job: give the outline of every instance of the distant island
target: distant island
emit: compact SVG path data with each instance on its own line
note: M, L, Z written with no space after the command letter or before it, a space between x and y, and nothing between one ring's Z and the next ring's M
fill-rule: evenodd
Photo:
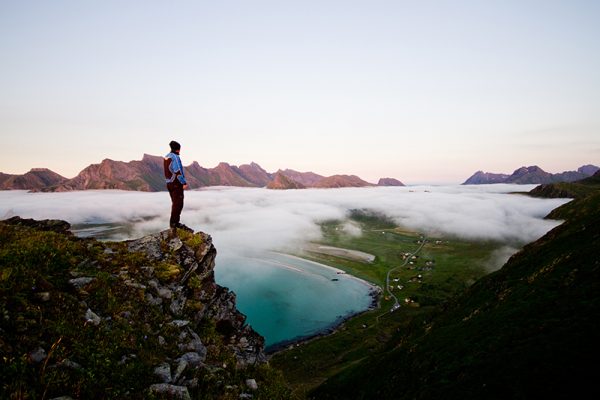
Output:
M93 164L83 169L76 177L69 179L45 168L35 168L24 174L18 175L0 173L0 190L26 190L50 192L96 189L113 189L154 192L166 190L163 175L163 157L144 154L142 160L126 162L104 159L100 164ZM327 177L311 172L299 172L291 169L279 170L271 174L254 162L238 166L222 162L213 168L204 168L195 161L184 168L187 180L192 188L215 186L264 187L271 189L333 188L350 187L391 186L405 186L402 182L394 178L381 178L377 184L370 183L354 175L335 175Z
M560 173L553 174L545 171L538 166L520 167L511 174L495 173L491 173L480 171L476 172L463 183L465 185L490 184L500 183L523 184L545 184L565 182L574 182L594 175L600 168L594 165L586 165L579 168L575 171L567 171Z

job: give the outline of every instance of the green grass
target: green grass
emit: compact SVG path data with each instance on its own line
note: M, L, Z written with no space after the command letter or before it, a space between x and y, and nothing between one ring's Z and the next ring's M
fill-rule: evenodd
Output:
M272 364L277 368L281 369L296 398L305 398L309 391L322 383L328 378L359 362L374 353L380 351L397 332L407 329L411 320L429 315L442 303L463 290L486 274L484 266L493 251L498 247L499 243L467 242L452 238L428 238L413 265L399 268L391 275L391 279L397 278L395 285L401 284L405 288L393 291L402 303L402 307L394 312L388 313L394 302L384 293L381 297L381 308L364 313L344 323L334 334L316 339L276 354L272 357ZM333 266L384 288L387 271L404 264L403 254L413 252L418 249L423 238L419 233L400 228L384 216L357 209L349 218L362 229L362 235L357 237L344 233L342 221L327 221L322 224L323 239L319 244L361 251L377 256L372 263L354 261L338 257L311 252L302 254L302 257ZM415 302L407 305L402 301L408 297ZM422 279L413 279L421 273ZM434 265L426 265L427 261L432 261Z
M595 175L579 181L573 182L564 182L541 185L535 188L529 192L529 195L536 197L563 198L584 198L600 190L600 176Z

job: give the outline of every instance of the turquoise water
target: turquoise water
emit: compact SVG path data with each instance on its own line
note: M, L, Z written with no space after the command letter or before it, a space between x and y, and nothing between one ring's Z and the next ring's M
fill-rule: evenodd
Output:
M316 334L326 329L347 316L368 309L372 302L370 286L348 275L337 273L334 269L312 262L295 257L270 252L267 256L259 258L233 257L218 257L215 270L217 284L228 287L237 294L237 308L247 316L247 323L264 337L268 346L282 342Z

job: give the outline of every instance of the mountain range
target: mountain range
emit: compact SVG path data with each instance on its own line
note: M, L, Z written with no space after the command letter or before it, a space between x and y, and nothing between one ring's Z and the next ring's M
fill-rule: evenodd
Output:
M464 185L477 184L490 184L501 183L524 184L547 184L561 182L572 182L580 180L595 174L600 168L594 165L586 165L577 169L577 171L567 171L555 174L549 173L537 166L522 167L516 170L512 174L492 173L478 171L470 177L463 183Z
M104 159L100 164L92 164L81 171L76 177L69 179L47 169L34 169L22 175L13 175L0 173L0 190L14 189L55 192L94 189L113 189L143 191L166 191L163 172L163 157L144 154L143 159L126 162ZM311 172L300 172L289 169L279 170L271 174L254 162L238 166L222 162L213 168L204 168L195 161L184 168L187 181L192 188L215 186L264 187L276 189L327 188L381 186L405 186L399 180L392 178L381 178L376 186L354 175L335 175L327 177Z

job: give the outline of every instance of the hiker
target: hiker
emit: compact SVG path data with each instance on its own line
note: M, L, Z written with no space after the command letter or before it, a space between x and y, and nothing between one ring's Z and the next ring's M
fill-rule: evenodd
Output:
M191 230L190 228L180 223L180 217L184 202L184 190L188 188L184 173L182 164L179 156L181 145L175 141L171 141L169 144L171 151L164 158L164 172L168 189L172 202L170 221L170 227Z

